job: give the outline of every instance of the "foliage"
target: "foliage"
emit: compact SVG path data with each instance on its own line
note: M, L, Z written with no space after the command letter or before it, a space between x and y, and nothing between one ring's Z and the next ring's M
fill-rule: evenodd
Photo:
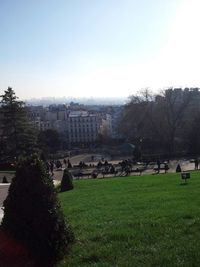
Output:
M187 137L188 149L191 154L197 156L195 155L199 155L200 149L200 114L197 114L197 116L193 116L195 117L191 120L191 127L189 129Z
M73 247L72 253L64 262L59 264L59 267L93 266L123 266L121 267L134 266L140 267L149 266L183 267L194 266L200 266L200 253L199 249L200 243L200 220L199 216L200 210L200 198L199 193L200 187L199 172L191 172L191 178L188 185L182 185L180 174L168 174L148 175L139 177L135 176L119 178L90 180L80 180L74 181L76 189L59 195L61 200L64 212L70 216L70 220L74 227L76 236L79 241Z
M165 154L169 156L175 155L178 152L186 151L188 145L186 141L188 131L192 130L190 123L194 116L194 112L200 114L200 112L197 104L195 90L184 89L186 90L169 88L158 94L154 95L147 90L131 97L129 102L125 106L123 117L121 123L121 131L126 136L127 140L141 147L144 153L148 154L153 152L156 154ZM140 140L142 140L141 146L140 144Z
M73 178L71 173L66 169L65 168L63 175L61 183L61 192L72 190L74 186L73 185Z
M52 262L55 262L61 258L66 253L70 243L73 241L73 234L68 224L66 223L58 201L56 192L52 181L43 162L36 158L32 157L20 163L10 186L8 195L4 203L4 217L2 223L3 230L11 234L15 238L26 245L36 257L45 260Z
M1 159L12 160L17 159L21 156L29 155L35 151L36 143L36 135L34 130L31 124L28 120L26 109L24 102L18 100L17 96L12 88L8 87L7 91L4 91L4 95L1 95L0 108L0 151L0 155Z
M60 138L59 134L56 130L52 129L48 129L44 131L41 131L38 136L38 143L43 152L43 154L47 156L51 153L53 154L57 152L59 150L60 146Z
M14 171L15 169L15 164L9 162L5 160L3 160L5 161L1 160L0 165L0 170L3 171Z

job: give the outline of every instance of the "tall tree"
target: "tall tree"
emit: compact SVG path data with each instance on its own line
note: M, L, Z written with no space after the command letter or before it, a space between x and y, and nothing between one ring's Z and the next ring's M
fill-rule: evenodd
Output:
M129 103L125 106L123 115L121 123L121 130L123 135L127 137L128 141L133 142L138 148L142 146L146 151L146 148L150 148L152 145L152 143L160 139L159 127L157 127L157 121L155 115L155 97L148 89L144 89L146 90L140 92L136 95L131 96Z
M44 131L41 131L38 136L38 143L41 149L45 156L47 156L51 153L53 154L57 152L59 150L61 143L61 141L59 133L54 129L48 129Z
M187 136L186 141L188 145L188 152L194 156L199 156L200 154L200 113L198 113L190 122L189 133L188 131L186 138Z
M0 96L1 99L0 104L0 128L1 158L5 158L11 160L20 158L19 156L27 155L34 151L36 144L36 139L33 128L31 124L28 119L25 104L24 102L18 100L18 98L15 94L14 90L9 86L8 89L4 91L4 94Z
M146 149L148 154L155 153L159 154L163 153L171 155L178 151L184 144L184 129L186 125L191 118L191 109L193 109L194 103L193 90L172 89L170 88L155 96L146 90L141 93L131 97L129 103L125 106L123 119L121 125L122 130L129 140L133 142L137 145L141 139L142 141L142 146L145 151Z
M187 120L186 119L192 99L192 95L189 91L185 91L181 89L175 90L174 90L170 88L170 89L164 91L163 94L162 101L159 102L159 111L161 123L163 131L163 137L164 141L169 153L172 154L174 153L176 149L178 144L178 139L180 143L181 138L182 140L183 135L182 133Z

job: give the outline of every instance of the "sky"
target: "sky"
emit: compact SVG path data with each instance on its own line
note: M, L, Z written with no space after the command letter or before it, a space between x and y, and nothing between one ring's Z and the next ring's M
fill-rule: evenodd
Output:
M65 96L80 97L122 97L134 94L141 89L149 88L155 92L168 87L200 87L199 63L200 59L200 36L199 32L200 20L200 0L0 0L0 94L10 86L15 90L17 96L23 99L47 97L61 97Z

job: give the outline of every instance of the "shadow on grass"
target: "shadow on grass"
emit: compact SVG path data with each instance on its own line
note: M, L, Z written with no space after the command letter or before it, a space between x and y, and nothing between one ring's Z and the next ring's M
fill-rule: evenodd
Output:
M180 183L181 186L185 186L189 185L189 183Z

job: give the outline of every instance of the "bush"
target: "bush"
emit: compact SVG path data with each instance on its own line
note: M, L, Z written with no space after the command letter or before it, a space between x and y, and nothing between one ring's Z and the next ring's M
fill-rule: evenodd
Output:
M176 168L176 173L181 172L181 170L182 172L181 167L179 163Z
M66 169L65 168L63 175L61 183L61 192L68 191L68 190L72 190L73 188L73 178L71 173Z
M36 158L32 158L24 161L18 166L15 177L14 177L10 186L8 195L4 203L4 216L2 222L2 229L12 235L17 240L26 245L37 259L45 260L49 262L48 267L62 258L69 248L69 245L74 239L73 233L69 226L65 221L63 213L62 213L53 182L49 175L43 162Z
M2 180L2 183L8 183L8 181L5 175Z

